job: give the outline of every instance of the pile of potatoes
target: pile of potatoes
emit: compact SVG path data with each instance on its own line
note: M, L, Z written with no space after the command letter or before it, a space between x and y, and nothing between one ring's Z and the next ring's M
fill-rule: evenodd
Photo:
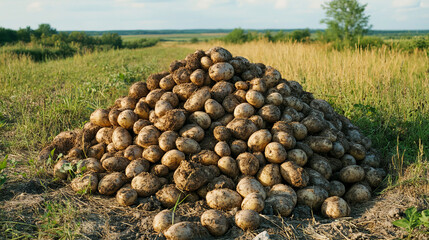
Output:
M245 230L257 229L259 225L259 213L290 216L296 205L305 205L329 218L345 217L350 214L349 204L369 201L372 190L380 184L386 173L380 167L380 161L371 145L371 140L361 134L358 128L345 117L335 112L328 102L314 98L312 94L304 91L298 82L285 80L277 70L261 63L250 63L245 57L233 57L229 51L221 47L214 47L205 52L200 50L188 55L184 60L172 62L167 71L150 75L146 81L136 82L130 87L128 96L117 99L110 109L96 109L90 116L90 121L82 129L59 134L50 145L41 151L40 158L44 158L52 150L65 155L54 166L54 176L65 179L76 176L71 182L72 189L78 192L116 196L118 203L126 206L133 205L139 197L156 196L164 208L170 208L183 199L190 201L205 200L211 209L201 216L201 223L214 236L221 236L229 229L223 211L239 210L235 216L236 225ZM180 222L171 226L171 211L167 210L155 218L154 229L168 236L194 230L194 223Z

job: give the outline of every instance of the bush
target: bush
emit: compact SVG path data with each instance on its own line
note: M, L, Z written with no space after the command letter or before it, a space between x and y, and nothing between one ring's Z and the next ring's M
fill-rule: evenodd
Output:
M154 38L146 39L148 38L144 38L140 39L126 42L123 43L123 48L132 49L150 47L155 45L159 42L159 38Z
M250 32L246 32L242 29L240 28L236 28L223 38L220 40L222 40L226 43L232 43L239 44L254 40L258 39L257 38L257 34L255 33Z

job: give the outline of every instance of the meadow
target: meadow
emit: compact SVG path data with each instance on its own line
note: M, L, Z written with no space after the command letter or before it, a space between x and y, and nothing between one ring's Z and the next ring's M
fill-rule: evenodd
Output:
M426 50L409 53L384 47L370 50L350 49L339 51L334 50L327 44L315 43L309 44L299 43L255 41L238 45L223 45L235 55L243 56L254 62L260 62L274 67L280 71L284 79L300 81L306 91L314 93L315 97L327 100L339 112L348 117L368 135L391 171L384 184L388 187L411 184L428 187L427 155L429 150L429 55ZM167 69L170 62L176 59L181 59L198 49L206 49L222 43L201 43L194 44L159 44L154 47L132 50L126 49L97 52L44 62L35 62L28 58L0 52L0 155L0 159L8 158L8 168L2 172L8 179L6 183L27 182L33 179L48 176L49 166L37 165L34 161L39 150L46 145L60 132L82 127L93 110L110 106L116 98L127 93L127 89L133 82L143 80L152 73ZM9 230L9 236L40 237L44 230L23 230L12 224L0 226L1 231ZM66 236L78 226L70 225L61 228L62 232L47 236L54 237ZM412 172L413 177L403 175L406 167ZM49 224L45 218L35 216L43 223Z

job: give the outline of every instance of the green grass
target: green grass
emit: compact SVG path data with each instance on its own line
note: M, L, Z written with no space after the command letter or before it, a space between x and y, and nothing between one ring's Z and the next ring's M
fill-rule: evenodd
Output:
M171 42L189 42L192 38L196 38L200 41L211 40L222 37L226 35L225 33L195 33L191 34L155 34L133 35L123 35L121 36L122 38L125 42L139 39L144 38L158 38L162 41Z

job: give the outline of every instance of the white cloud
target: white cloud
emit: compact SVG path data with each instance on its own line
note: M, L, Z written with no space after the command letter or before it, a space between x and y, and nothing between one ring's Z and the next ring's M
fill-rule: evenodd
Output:
M34 1L27 5L26 11L27 10L29 12L38 12L43 10L42 5L42 3L38 1Z
M392 6L396 8L410 8L419 7L421 1L419 0L395 0L392 2Z
M115 2L123 6L135 8L141 8L145 7L145 3L132 0L115 0Z
M276 0L275 3L275 8L278 9L282 9L287 7L288 3L288 1L286 0Z

